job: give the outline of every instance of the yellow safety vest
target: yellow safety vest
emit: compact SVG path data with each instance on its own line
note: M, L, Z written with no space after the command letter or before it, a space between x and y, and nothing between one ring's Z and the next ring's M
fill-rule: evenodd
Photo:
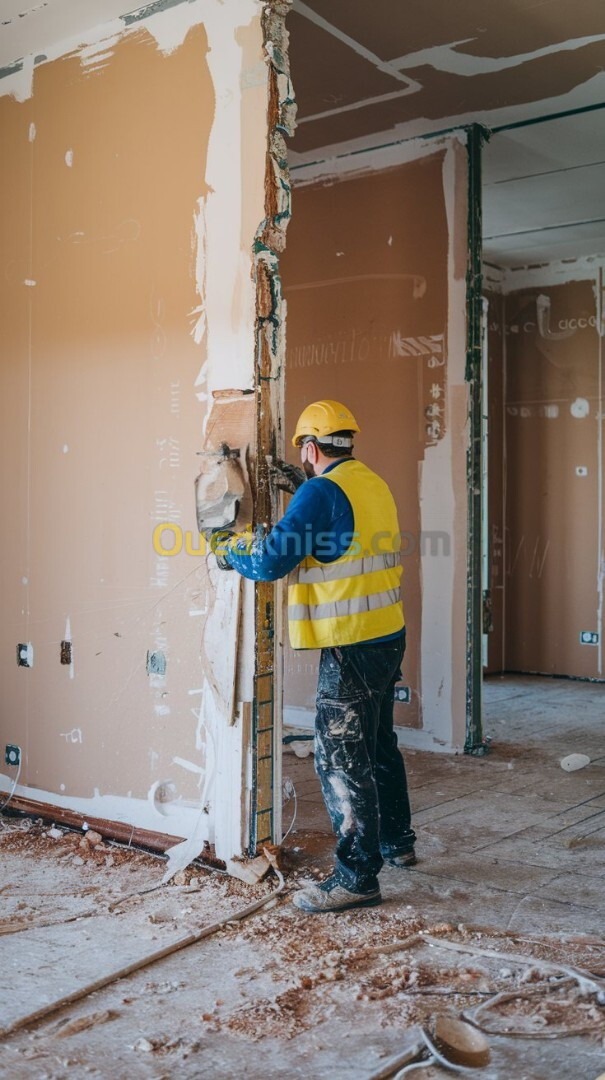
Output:
M288 615L290 643L294 649L337 647L384 637L402 630L404 623L401 589L400 535L395 501L387 484L375 473L357 460L345 460L320 478L339 486L350 501L353 512L355 536L347 551L333 562L323 563L308 555L291 574L288 592Z

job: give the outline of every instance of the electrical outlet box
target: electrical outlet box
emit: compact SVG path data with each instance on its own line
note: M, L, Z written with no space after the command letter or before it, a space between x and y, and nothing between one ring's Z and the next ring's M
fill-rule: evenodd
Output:
M21 749L19 746L12 744L6 744L5 749L5 764L8 766L13 766L18 767L21 762Z
M599 641L599 635L597 632L587 631L580 631L580 644L589 645L598 645Z
M407 704L411 703L411 687L401 684L397 684L394 689L394 701Z
M148 675L155 675L164 676L166 672L166 659L164 653L160 651L147 651L147 660L146 664Z
M67 641L61 641L60 650L60 663L63 665L71 665L72 659L72 645L71 641Z
M33 645L30 643L19 643L17 646L17 662L18 666L26 667L30 668L33 667Z

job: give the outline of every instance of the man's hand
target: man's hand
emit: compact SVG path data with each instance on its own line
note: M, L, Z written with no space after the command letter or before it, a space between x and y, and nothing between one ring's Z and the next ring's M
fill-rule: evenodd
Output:
M299 467L278 459L270 466L270 479L275 487L293 495L306 480L306 475L303 469Z
M226 556L226 551L230 538L235 535L234 531L222 529L213 530L210 541L210 546L215 555L218 568L227 571L233 569Z

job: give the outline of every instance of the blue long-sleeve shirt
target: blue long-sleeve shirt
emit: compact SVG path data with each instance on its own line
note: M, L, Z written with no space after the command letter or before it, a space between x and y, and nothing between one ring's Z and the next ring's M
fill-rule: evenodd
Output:
M305 482L294 494L284 515L267 536L255 539L251 545L243 538L228 548L225 553L230 565L241 574L249 579L261 581L274 581L287 575L308 555L313 555L318 561L328 563L340 557L352 544L354 529L354 516L350 500L336 483L325 483L321 477L313 477ZM324 470L324 475L343 462L339 459Z
M325 483L320 476L308 480L296 491L284 515L265 538L259 537L250 543L249 537L235 540L225 550L225 556L232 567L247 578L259 581L272 581L288 575L308 554L324 563L333 562L349 549L355 537L354 513L349 499L336 483ZM374 643L391 640L404 634L404 630L372 640ZM346 463L340 458L324 470L324 476L335 467Z

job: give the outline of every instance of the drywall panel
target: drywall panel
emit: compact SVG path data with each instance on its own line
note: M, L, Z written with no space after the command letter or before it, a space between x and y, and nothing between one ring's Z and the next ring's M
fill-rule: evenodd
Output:
M224 857L241 851L245 827L244 797L249 734L244 703L252 700L253 596L246 585L242 603L243 647L230 660L238 666L236 723L221 713L224 687L214 685L219 643L236 641L234 619L240 584L205 557L198 542L193 489L213 390L253 387L255 307L251 246L264 213L264 171L267 140L267 69L257 0L202 0L101 32L83 49L36 67L30 94L0 97L2 236L1 322L2 482L9 514L2 570L2 740L23 748L18 795L185 838L194 829ZM20 641L33 647L33 667L17 667L15 650ZM61 641L72 642L72 662L60 663ZM16 773L7 768L0 782L9 792ZM167 521L174 527L154 536L154 529ZM245 441L254 441L253 413Z
M456 225L464 233L466 217L466 170L464 146L456 145L405 164L348 178L339 176L294 191L294 212L284 262L284 289L288 302L286 394L286 430L291 431L303 406L322 396L345 401L362 427L354 448L357 456L384 476L396 496L403 539L403 585L408 641L403 680L411 694L410 704L397 705L396 722L407 729L423 729L430 744L452 746L453 714L462 719L460 742L464 732L464 705L453 710L452 629L462 657L457 669L464 681L465 621L455 623L466 602L465 573L466 486L465 463L468 398L464 378L464 294L457 296L460 319L452 321L454 291L464 285L467 249L453 240ZM302 709L311 718L315 695L317 654L286 650L284 694L286 721Z
M524 290L506 296L506 662L507 669L587 677L602 676L601 644L581 644L581 632L601 633L600 590L602 579L602 413L601 340L597 331L597 291L593 280Z

